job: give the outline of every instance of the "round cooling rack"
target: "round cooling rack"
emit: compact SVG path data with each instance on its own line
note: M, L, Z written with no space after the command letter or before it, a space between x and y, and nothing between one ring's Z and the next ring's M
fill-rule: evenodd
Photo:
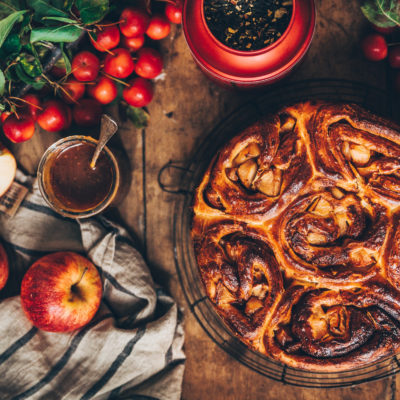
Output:
M172 162L161 168L159 176L159 182L162 189L177 194L173 218L174 254L178 276L191 311L210 338L230 355L243 364L269 378L296 386L325 388L334 387L343 387L379 379L392 375L400 371L400 355L388 358L361 368L333 373L320 373L307 371L286 366L248 348L238 340L214 310L211 302L206 295L198 270L190 233L192 214L191 208L194 192L211 160L221 146L246 127L264 115L276 111L283 106L314 99L356 103L377 114L391 118L390 103L387 93L381 90L358 83L340 80L313 80L289 84L269 89L267 93L245 104L227 117L205 137L199 146L194 150L189 162L184 166ZM163 172L169 168L179 169L180 177L177 187L173 188L162 183Z

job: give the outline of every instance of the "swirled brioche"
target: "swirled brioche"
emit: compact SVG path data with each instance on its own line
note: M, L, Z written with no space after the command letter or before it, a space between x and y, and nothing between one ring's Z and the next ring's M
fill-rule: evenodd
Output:
M353 104L333 104L320 101L301 103L286 108L253 124L231 140L216 154L196 191L193 206L192 236L200 274L208 295L217 312L239 338L251 348L291 366L313 371L338 371L360 367L400 351L400 127Z

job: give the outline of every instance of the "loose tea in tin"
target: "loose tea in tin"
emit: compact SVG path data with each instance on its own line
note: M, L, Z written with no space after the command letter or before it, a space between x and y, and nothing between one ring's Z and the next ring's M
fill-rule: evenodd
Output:
M280 38L289 24L292 12L292 0L204 0L204 11L207 24L211 32L220 42L233 49L238 50L251 51L260 49L268 46Z

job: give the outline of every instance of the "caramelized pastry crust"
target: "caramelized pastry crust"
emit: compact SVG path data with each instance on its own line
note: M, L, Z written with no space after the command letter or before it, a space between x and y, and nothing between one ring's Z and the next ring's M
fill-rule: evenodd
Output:
M250 126L224 146L213 159L196 191L193 207L192 236L201 277L209 297L218 313L240 339L250 347L290 366L317 371L339 371L363 366L400 351L400 127L353 104L332 104L324 102L307 102L288 107Z

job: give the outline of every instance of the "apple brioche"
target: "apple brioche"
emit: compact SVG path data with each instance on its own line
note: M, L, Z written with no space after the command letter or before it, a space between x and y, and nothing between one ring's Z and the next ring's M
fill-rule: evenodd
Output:
M333 104L321 101L302 103L287 107L255 123L230 140L214 157L196 191L193 206L192 236L200 274L208 296L217 312L236 335L249 347L293 367L316 371L338 371L360 367L400 351L400 127L353 104Z

